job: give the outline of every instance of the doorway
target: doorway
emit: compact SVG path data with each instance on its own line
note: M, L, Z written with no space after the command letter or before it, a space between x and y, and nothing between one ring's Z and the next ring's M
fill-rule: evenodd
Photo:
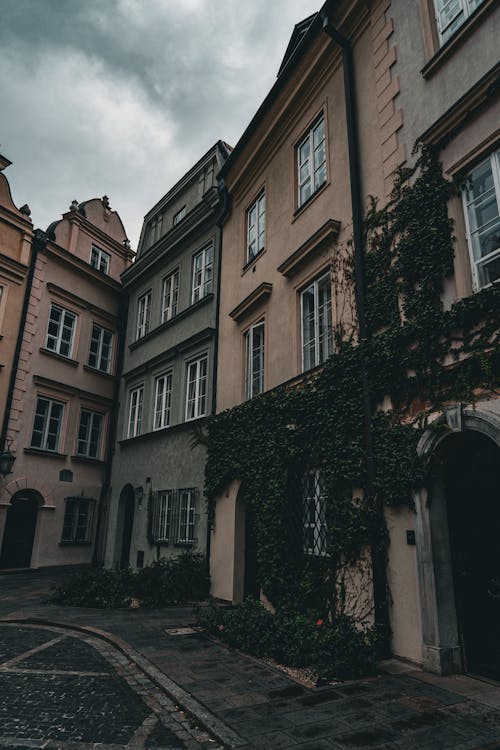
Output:
M132 485L126 485L122 490L120 495L119 502L120 513L122 517L122 523L121 542L119 564L121 569L129 567L131 545L135 508L135 493Z
M39 502L39 495L33 491L25 490L16 493L12 498L7 513L2 547L0 555L0 568L26 568L30 567L37 521Z
M500 465L500 448L487 436L478 432L466 431L449 436L443 443L441 454L444 465L444 480L452 572L459 640L462 650L463 665L468 672L493 678L500 679L500 560L499 548L500 528L500 497L498 481L498 473Z
M255 599L260 599L260 586L258 582L257 542L255 523L255 514L251 503L245 502L245 550L244 573L244 598L251 597Z

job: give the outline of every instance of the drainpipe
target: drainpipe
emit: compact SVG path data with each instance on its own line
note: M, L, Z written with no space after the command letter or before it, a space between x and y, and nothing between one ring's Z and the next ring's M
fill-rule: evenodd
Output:
M19 328L14 355L7 396L0 438L0 450L5 450L5 444L6 442L16 380L25 329L26 321L30 300L35 269L38 256L38 253L46 247L48 237L46 233L39 229L35 229L33 233L31 258L27 278Z
M364 247L363 210L361 187L359 149L359 134L355 98L355 87L353 53L351 41L340 34L332 24L325 9L321 13L324 31L341 47L344 78L344 90L348 144L351 201L352 208L355 290L355 299L361 344L368 339L365 304ZM373 579L375 623L384 627L389 634L390 621L387 598L386 553L378 548L380 536L385 530L383 505L375 493L374 484L375 475L371 427L372 409L369 381L366 365L363 357L362 373L363 408L364 420L364 439L366 452L367 484L368 501L377 518L377 532L372 536L371 552Z
M106 447L105 466L105 472L99 500L94 549L92 559L92 564L97 565L104 563L103 556L106 544L108 513L104 511L109 503L110 482L119 411L119 398L121 378L123 367L128 311L128 295L122 290L119 303L117 331L118 337L118 346L114 387L113 394L113 403L110 416Z

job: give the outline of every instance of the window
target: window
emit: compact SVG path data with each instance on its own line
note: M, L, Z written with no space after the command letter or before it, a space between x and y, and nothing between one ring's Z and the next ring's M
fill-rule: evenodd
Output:
M263 322L251 327L245 334L245 393L247 398L251 398L264 390L264 324Z
M157 543L168 544L191 545L195 542L196 508L196 489L190 488L176 490L170 489L157 492L153 499L153 509L151 527L153 540Z
M155 399L154 424L153 430L157 430L169 426L170 422L171 399L172 385L172 373L170 372L156 378Z
M111 363L113 335L112 332L96 324L93 324L88 362L88 366L109 374Z
M130 438L137 436L140 432L142 419L143 401L144 389L142 385L130 391L129 400L128 422L127 437Z
M103 415L99 413L88 410L82 409L80 417L80 423L77 444L77 455L92 458L99 458L101 449L101 441L103 421Z
M37 402L31 442L32 447L55 452L58 450L63 414L64 404L60 402L44 397L38 397Z
M210 244L193 256L192 281L192 303L196 302L208 294L212 291L213 250L212 244Z
M65 499L65 513L61 541L65 543L89 543L91 539L95 500L78 497L69 497Z
M440 35L441 43L446 42L484 0L434 0L435 3L436 17L438 29Z
M202 358L189 364L187 370L187 387L186 410L186 420L194 419L205 415L206 411L207 393L207 358Z
M177 313L179 278L179 273L176 269L176 271L167 276L163 281L162 292L162 306L161 321L162 323L167 321L174 317Z
M309 286L301 293L302 337L302 365L304 371L323 363L333 352L331 285L329 271Z
M298 201L298 207L302 206L320 186L326 182L326 157L325 134L324 118L322 116L311 129L306 136L299 144L297 148Z
M186 214L186 206L183 206L180 210L176 212L173 218L173 224L174 226L180 222L184 217Z
M471 258L475 289L480 289L500 279L500 151L496 151L484 161L474 168L467 177L462 190L468 234L468 241Z
M95 246L92 246L91 250L90 263L91 267L95 268L101 272L107 274L109 273L110 259L111 258L110 254L106 252Z
M140 339L148 333L150 327L151 307L151 302L152 298L151 291L149 291L138 299L137 314L136 339Z
M68 358L71 357L77 315L53 303L51 307L47 333L46 348Z
M305 475L302 480L303 520L303 551L307 554L319 556L323 556L327 554L325 510L326 506L326 494L322 477L321 472L316 470Z
M247 212L247 262L249 262L260 252L264 249L265 243L265 193L263 192L250 208Z

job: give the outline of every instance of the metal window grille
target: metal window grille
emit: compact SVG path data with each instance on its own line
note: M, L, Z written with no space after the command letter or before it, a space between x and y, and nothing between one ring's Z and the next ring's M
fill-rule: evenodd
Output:
M302 478L303 541L303 550L305 554L316 556L323 556L327 555L326 520L326 493L322 474L318 469L305 474Z
M193 545L197 542L195 534L198 517L196 509L198 492L195 488L184 488L157 491L153 493L151 520L151 535L154 542L165 545L189 545Z

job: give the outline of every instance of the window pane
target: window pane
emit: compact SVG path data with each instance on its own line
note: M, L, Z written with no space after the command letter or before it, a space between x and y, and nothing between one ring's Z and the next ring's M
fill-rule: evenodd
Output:
M304 370L309 369L316 365L315 348L315 309L314 286L314 284L302 293L302 321L303 343L303 350Z

